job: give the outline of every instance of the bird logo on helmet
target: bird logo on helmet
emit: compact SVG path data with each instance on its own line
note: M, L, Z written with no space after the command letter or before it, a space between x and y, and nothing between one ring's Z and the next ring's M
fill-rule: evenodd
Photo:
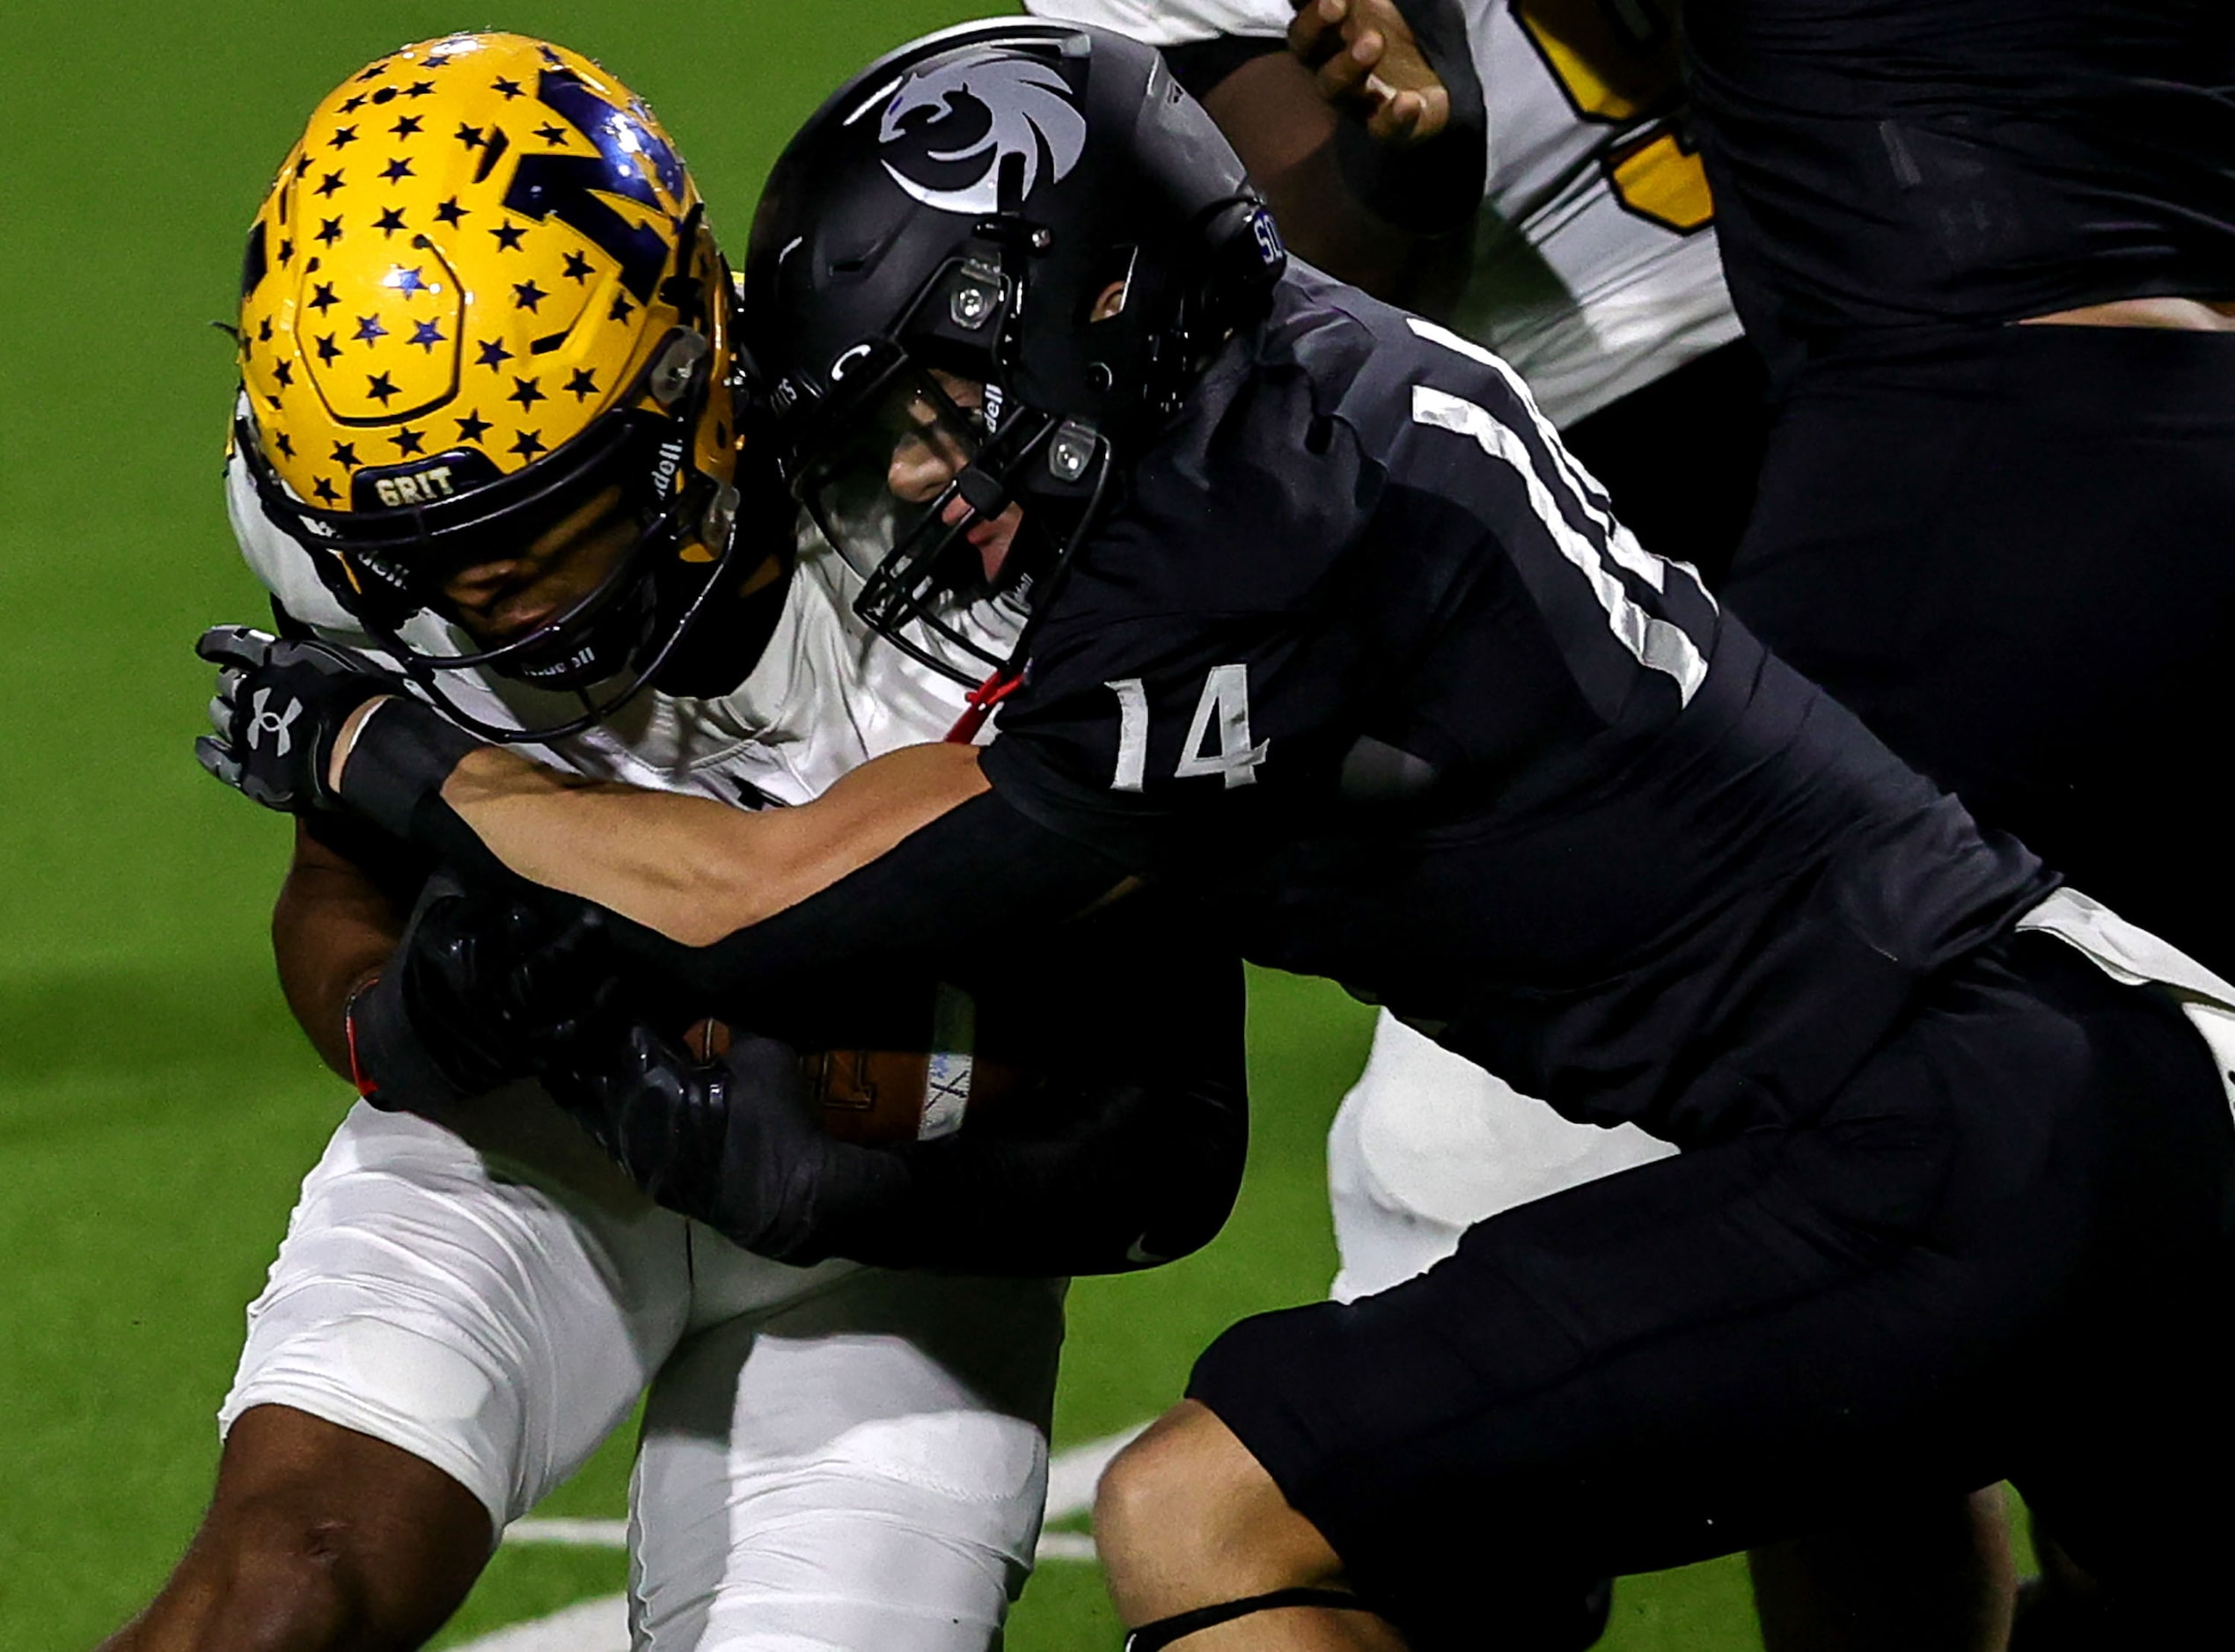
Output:
M658 674L734 563L740 442L729 278L681 156L643 103L589 59L550 43L508 33L475 33L410 45L370 63L323 99L284 163L247 236L238 334L242 402L234 433L267 515L305 546L334 596L454 714L492 738L551 737L611 713L619 698L593 703L589 689L634 674L618 693L634 695ZM595 590L549 621L497 647L438 653L404 642L398 628L421 611L447 618L443 585L460 569L511 553L593 501L615 497L634 517L634 545ZM436 673L476 667L581 695L586 712L560 729L496 730L465 716L440 689Z
M903 47L854 77L799 130L770 174L746 258L741 311L751 352L770 385L771 438L789 486L830 541L864 577L854 607L868 624L930 667L970 681L956 658L1002 667L945 618L959 597L1046 578L1097 518L1111 481L1179 406L1220 344L1262 314L1286 259L1271 217L1229 144L1149 47L1108 32L1036 19L964 25ZM990 534L1008 545L995 572L982 551Z
M996 52L943 64L909 77L886 106L879 122L883 164L893 180L920 203L943 211L984 215L998 210L1000 171L1012 154L1022 162L1018 194L1028 201L1043 171L1059 182L1077 163L1085 143L1085 124L1062 77L1052 69L1026 57ZM949 181L956 168L975 172L965 182ZM955 148L933 147L952 134ZM910 139L918 154L908 155Z

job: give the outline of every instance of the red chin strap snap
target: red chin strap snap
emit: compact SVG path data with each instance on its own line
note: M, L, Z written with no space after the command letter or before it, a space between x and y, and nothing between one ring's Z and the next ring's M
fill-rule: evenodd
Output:
M994 671L968 696L965 709L944 737L950 743L972 743L1000 704L1022 684L1022 674L1004 669Z

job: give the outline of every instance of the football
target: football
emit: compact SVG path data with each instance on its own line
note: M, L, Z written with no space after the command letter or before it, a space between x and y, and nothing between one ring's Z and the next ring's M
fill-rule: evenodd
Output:
M824 1132L838 1139L871 1146L939 1139L990 1115L998 1115L1038 1088L1044 1077L1024 1064L988 1054L982 1046L979 1006L974 995L950 983L939 983L928 989L928 1002L902 1021L922 1027L925 1036L839 1042L802 1052L801 1061ZM718 1022L702 1022L686 1036L693 1053L704 1059L726 1049L729 1032Z

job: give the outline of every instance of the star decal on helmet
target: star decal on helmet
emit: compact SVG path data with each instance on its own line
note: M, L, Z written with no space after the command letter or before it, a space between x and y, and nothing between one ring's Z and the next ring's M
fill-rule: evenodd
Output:
M244 451L277 486L259 490L272 513L320 552L320 569L337 601L377 634L394 609L439 603L440 558L414 572L392 563L388 547L403 539L536 529L544 502L619 489L666 578L671 545L694 560L693 531L733 472L734 384L721 258L700 216L698 192L656 116L590 61L513 33L492 32L406 46L330 92L311 114L254 221L241 303ZM582 625L597 646L548 650L562 668L602 681L616 667L641 668L641 612L632 604L619 631L602 611ZM716 362L670 403L633 396L678 328L697 332ZM433 522L412 515L439 493L446 507ZM515 426L484 414L484 405L539 423ZM318 216L348 194L346 216ZM472 462L441 471L452 449ZM476 362L492 376L469 385Z
M676 326L713 331L699 295L718 279L711 240L682 234L696 220L697 193L656 118L585 59L495 32L449 50L435 41L403 48L333 92L311 118L258 214L245 266L241 368L254 448L292 501L338 544L413 495L356 484L370 466L410 468L453 445L479 455L463 492L526 471L558 476L580 453L635 486L674 486L641 447L579 439L607 420L656 412L621 401ZM669 411L688 473L713 475L731 420L727 379ZM484 415L482 401L539 423L515 427ZM494 392L463 383L473 363L488 369ZM358 203L328 217L319 214L347 195Z

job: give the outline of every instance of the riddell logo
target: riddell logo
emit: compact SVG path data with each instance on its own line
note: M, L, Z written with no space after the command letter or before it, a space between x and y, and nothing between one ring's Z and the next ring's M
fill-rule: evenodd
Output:
M1022 157L1020 197L1029 197L1044 173L1058 182L1075 166L1084 149L1087 127L1061 75L1046 64L1018 55L993 54L920 72L904 82L883 111L879 130L883 164L894 181L914 200L942 211L983 216L998 210L1001 167L1011 154Z

